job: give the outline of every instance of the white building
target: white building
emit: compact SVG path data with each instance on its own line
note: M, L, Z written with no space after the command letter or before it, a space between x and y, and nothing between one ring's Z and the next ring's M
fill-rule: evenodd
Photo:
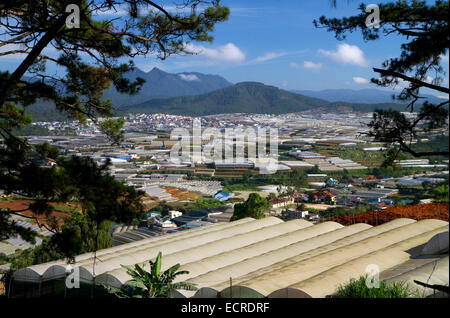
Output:
M175 219L173 218L179 217L183 215L183 213L179 211L170 211L169 210L168 215L170 219Z

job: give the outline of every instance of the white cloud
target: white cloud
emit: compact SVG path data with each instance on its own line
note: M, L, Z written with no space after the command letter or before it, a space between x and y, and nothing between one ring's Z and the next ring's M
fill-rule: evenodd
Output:
M447 94L445 95L439 95L435 96L441 99L448 100L449 99L449 95Z
M369 80L361 77L353 77L353 81L358 84L365 84L369 83Z
M137 62L136 65L139 69L145 72L149 72L150 71L154 68L156 67L162 70L165 70L165 65L164 65L161 63L152 61L148 61L144 58L143 60L142 58L142 62L137 60L135 61Z
M301 65L298 64L294 62L292 62L288 65L292 68L297 69L301 69Z
M394 86L393 87L394 90L402 90L410 85L410 82L406 81L402 79L398 78L397 81L398 79L398 84Z
M240 63L246 61L246 56L237 46L232 43L229 43L225 45L221 46L217 48L207 48L202 46L189 43L185 46L187 51L204 57L211 61L217 62Z
M290 63L289 66L294 69L303 70L301 69L306 69L314 71L317 71L321 69L322 65L321 63L315 63L311 61L304 61L303 65L293 62Z
M179 74L179 77L183 80L190 82L195 81L200 81L200 79L194 74Z
M431 76L425 76L427 77L423 80L426 82L430 84L432 84L434 80Z
M286 55L289 53L275 53L271 52L257 58L252 62L258 63L267 61L275 59L279 57L281 57Z
M449 62L449 55L448 53L445 55L440 55L441 62L446 63L448 64Z
M284 56L301 54L305 53L308 49L305 50L295 51L275 52L269 52L261 56L259 56L254 59L247 62L246 61L246 65L258 64L277 59Z
M304 61L304 65L303 63L304 68L309 69L315 71L319 70L320 68L321 70L322 64L320 63L315 63L311 61Z
M350 64L361 66L368 66L368 62L364 56L364 52L358 47L359 46L346 44L339 44L336 51L328 51L321 49L318 50L318 54L319 53L341 63Z

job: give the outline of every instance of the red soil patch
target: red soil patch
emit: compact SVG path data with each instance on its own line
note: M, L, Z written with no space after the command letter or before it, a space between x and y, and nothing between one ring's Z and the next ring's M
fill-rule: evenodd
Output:
M409 205L400 207L398 206L394 206L383 210L366 212L360 214L338 217L331 220L339 223L343 225L347 225L357 223L366 223L374 226L382 224L398 218L409 218L417 220L430 219L439 219L449 222L449 203L430 203L432 204Z
M43 215L38 215L28 209L29 205L34 201L24 200L12 200L10 201L0 201L0 208L5 209L9 209L13 211L17 211L18 210L22 212L18 212L25 216L32 216L37 218L40 224L49 225L49 221L47 216ZM64 218L70 217L71 215L70 213L57 211L53 211L49 216L54 217L58 220L58 229L64 224ZM57 206L63 206L72 207L76 210L77 206L59 203L60 204L52 203L50 205ZM32 223L37 225L37 222Z
M199 194L175 188L163 187L162 187L165 191L169 193L174 197L175 197L180 200L195 200L200 197L202 196Z

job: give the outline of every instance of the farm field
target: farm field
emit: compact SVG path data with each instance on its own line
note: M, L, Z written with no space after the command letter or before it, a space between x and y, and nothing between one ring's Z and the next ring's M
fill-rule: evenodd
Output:
M306 202L305 206L306 208L313 209L317 210L322 211L329 209L331 206L332 208L332 206L324 204L307 204Z
M0 200L0 208L4 209L19 210L22 215L29 216L35 216L37 215L30 210L27 210L29 206L33 201L25 200ZM64 222L63 219L71 216L70 211L75 211L79 208L77 206L57 204L52 204L55 209L49 216L54 217L58 219L58 226L62 226ZM48 218L44 215L40 215L42 216L38 216L39 223L48 225Z
M169 193L174 197L175 197L179 200L195 200L201 197L201 195L196 193L190 192L185 190L181 190L176 188L164 187L162 187L165 191Z
M409 218L417 220L430 219L438 219L448 221L449 219L449 203L432 203L430 204L409 205L403 206L396 206L377 211L373 211L352 215L343 216L331 219L331 220L339 223L343 225L347 225L357 223L366 223L374 226L382 224L398 218Z
M382 164L385 159L383 151L365 151L361 148L368 147L376 147L380 145L374 145L366 144L364 145L359 145L352 147L348 147L336 145L315 145L316 151L322 155L329 157L339 157L346 160L351 160L369 168L377 168Z

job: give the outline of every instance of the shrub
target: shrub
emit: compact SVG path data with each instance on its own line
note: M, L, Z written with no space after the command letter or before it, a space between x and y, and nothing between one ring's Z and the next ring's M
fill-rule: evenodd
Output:
M360 279L351 279L349 283L339 286L337 294L332 296L335 298L414 298L419 297L419 293L417 289L410 288L407 283L400 282L392 283L388 284L380 280L380 284L379 288L371 288L367 287L366 282L367 276L360 276Z

